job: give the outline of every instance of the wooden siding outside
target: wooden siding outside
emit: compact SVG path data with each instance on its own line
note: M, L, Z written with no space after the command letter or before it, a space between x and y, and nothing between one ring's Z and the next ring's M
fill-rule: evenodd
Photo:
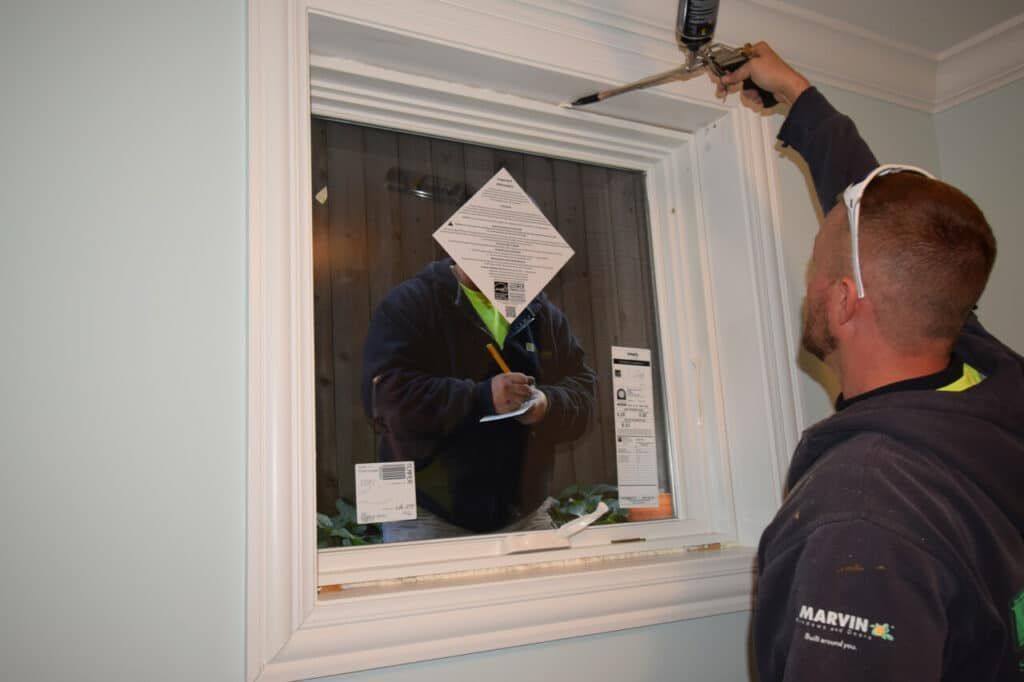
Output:
M389 290L444 254L431 236L438 226L502 167L510 172L576 253L544 291L563 310L586 353L586 362L598 372L597 412L585 436L560 448L551 495L574 483L614 483L616 475L610 347L614 345L651 348L655 369L655 400L663 405L644 179L640 173L314 118L312 128L312 174L314 195L327 188L326 203L313 199L313 234L318 510L331 514L338 495L354 500L353 465L374 460L374 435L362 411L360 388L362 346L372 313ZM659 467L664 474L666 440L663 415L659 415Z

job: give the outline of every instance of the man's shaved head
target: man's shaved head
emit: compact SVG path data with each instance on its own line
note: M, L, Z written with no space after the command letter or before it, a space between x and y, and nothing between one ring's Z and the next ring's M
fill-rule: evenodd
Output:
M911 351L922 345L947 340L952 343L985 288L996 254L995 239L983 213L969 197L950 185L912 172L901 172L878 177L869 184L863 195L860 212L860 257L864 274L866 295L873 300L880 331L893 346L903 351ZM819 266L834 277L848 275L851 269L849 229L844 207L829 213L824 232L833 224L831 252Z

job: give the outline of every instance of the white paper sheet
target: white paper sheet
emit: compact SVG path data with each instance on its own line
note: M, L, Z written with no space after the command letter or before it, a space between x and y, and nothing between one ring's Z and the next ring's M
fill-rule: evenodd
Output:
M520 407L515 410L505 413L489 415L482 417L479 421L483 423L502 420L517 417L524 414L537 403L538 399L536 398L530 398L522 403Z
M508 172L503 168L495 175L434 233L434 237L505 318L511 322L536 297L574 253L572 249Z

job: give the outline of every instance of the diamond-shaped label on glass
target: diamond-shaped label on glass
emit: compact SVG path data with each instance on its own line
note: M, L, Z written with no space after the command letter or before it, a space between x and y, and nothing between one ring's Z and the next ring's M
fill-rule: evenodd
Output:
M433 236L502 315L511 323L543 289L573 255L573 250L509 173L503 168L436 230Z

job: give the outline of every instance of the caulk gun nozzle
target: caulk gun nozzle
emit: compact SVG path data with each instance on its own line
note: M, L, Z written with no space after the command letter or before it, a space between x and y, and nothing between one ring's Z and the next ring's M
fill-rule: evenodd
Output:
M569 105L572 107L583 106L600 101L600 93L596 93L580 98L574 101Z

